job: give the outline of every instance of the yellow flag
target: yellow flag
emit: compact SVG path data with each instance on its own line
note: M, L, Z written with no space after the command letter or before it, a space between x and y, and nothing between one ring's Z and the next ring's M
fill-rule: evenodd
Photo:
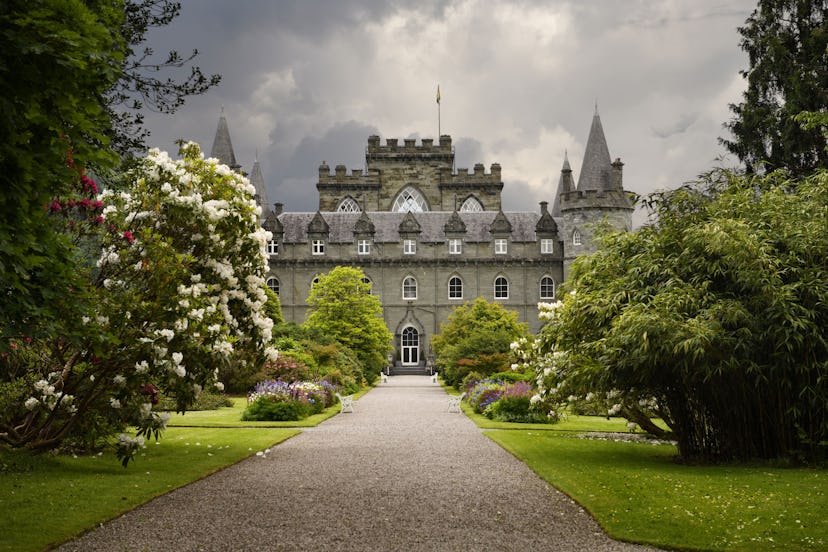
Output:
M439 84L438 84L436 96L436 101L439 105L441 99L440 90Z

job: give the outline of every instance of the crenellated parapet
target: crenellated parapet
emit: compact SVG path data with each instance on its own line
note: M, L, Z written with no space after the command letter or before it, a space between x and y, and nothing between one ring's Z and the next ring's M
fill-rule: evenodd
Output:
M493 163L489 173L485 172L485 166L481 163L476 163L472 171L467 168L458 168L455 173L449 168L445 168L440 171L440 187L444 189L490 189L493 191L499 191L503 187L501 166L497 163Z
M366 149L366 160L369 164L372 160L390 160L394 159L405 160L414 158L434 160L453 161L454 153L451 136L447 135L440 136L439 141L435 144L433 139L423 138L419 144L415 139L405 139L401 141L396 138L388 138L383 145L379 136L373 135L368 137L368 145Z

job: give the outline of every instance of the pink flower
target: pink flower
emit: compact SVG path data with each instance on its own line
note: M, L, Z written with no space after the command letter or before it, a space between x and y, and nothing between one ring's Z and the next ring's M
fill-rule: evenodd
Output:
M103 216L102 215L98 215L95 219L94 222L97 224L102 224L104 221L105 220Z
M61 211L61 204L57 201L53 201L50 206L50 209L55 212L57 212Z
M124 231L123 236L129 243L131 246L134 242L134 238L131 232L129 231Z
M92 179L85 175L81 176L81 182L83 186L84 191L90 191L96 194L98 193L98 188L96 184Z

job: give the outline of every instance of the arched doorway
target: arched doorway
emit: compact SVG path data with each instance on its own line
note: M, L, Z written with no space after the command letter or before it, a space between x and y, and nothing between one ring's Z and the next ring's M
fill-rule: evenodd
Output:
M419 333L416 328L409 326L402 331L401 340L401 362L403 366L413 366L419 364L419 352L420 340Z

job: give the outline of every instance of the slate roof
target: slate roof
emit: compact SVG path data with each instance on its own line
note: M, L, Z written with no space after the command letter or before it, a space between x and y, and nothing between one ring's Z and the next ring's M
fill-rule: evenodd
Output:
M230 137L228 125L225 117L223 113L220 117L210 156L217 159L222 163L235 170L240 167L236 161L234 152Z
M611 169L611 160L600 118L596 109L589 133L582 166L579 176L577 188L579 191L594 190L612 190Z
M306 243L308 239L308 226L318 213L329 226L329 235L328 240L332 243L354 243L354 227L363 214L359 213L331 212L317 213L303 212L284 213L278 217L284 229L284 243ZM422 229L417 240L427 243L442 243L446 241L444 227L454 213L450 211L431 211L413 214ZM378 243L393 243L402 241L399 233L400 225L408 213L398 212L367 212L375 229L374 241ZM490 226L498 214L494 211L457 213L467 228L463 238L467 242L491 242ZM539 213L529 212L507 212L503 214L511 225L510 239L514 242L537 242L535 227L540 217Z

